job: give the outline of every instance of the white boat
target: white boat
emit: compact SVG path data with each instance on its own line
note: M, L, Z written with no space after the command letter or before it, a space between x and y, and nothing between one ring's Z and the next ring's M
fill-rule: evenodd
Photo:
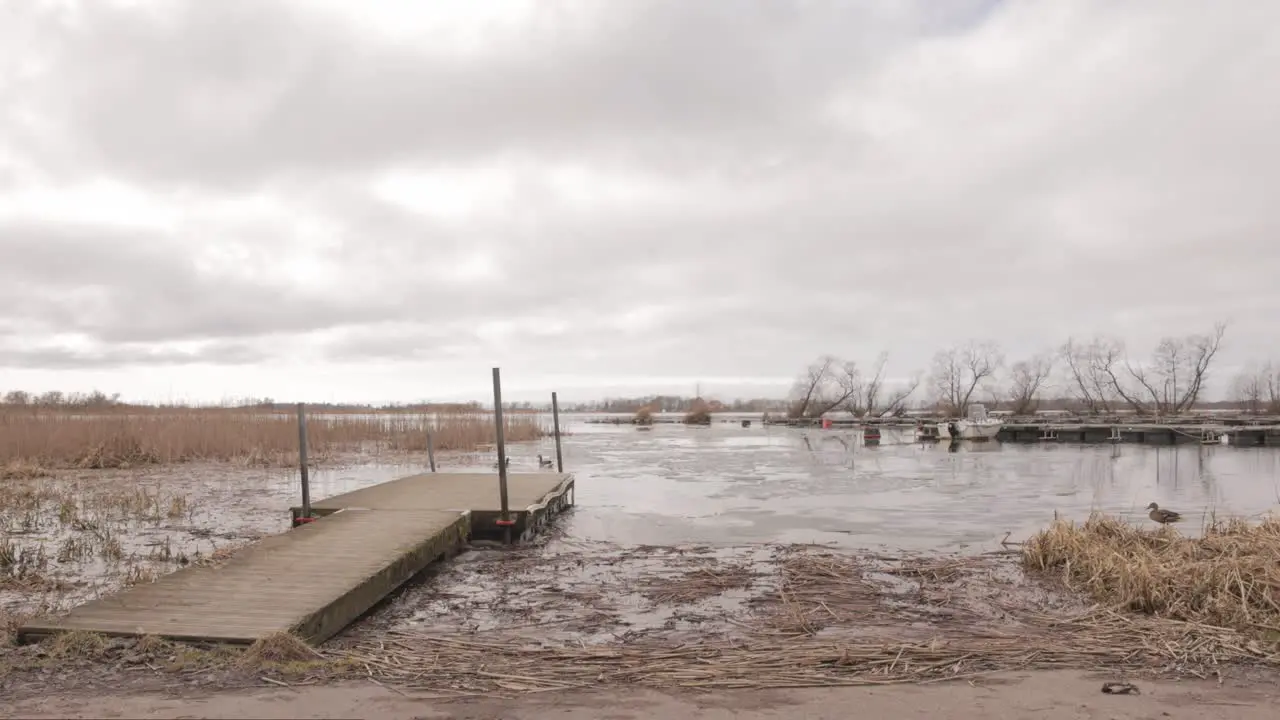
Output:
M995 439L1004 423L1001 419L988 417L984 404L975 404L970 406L968 418L951 420L935 424L924 424L917 429L917 441L943 441L956 440L987 441Z

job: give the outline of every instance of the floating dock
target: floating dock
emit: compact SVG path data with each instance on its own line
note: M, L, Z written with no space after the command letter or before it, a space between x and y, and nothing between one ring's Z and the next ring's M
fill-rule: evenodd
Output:
M1213 423L1191 424L1157 423L1005 423L997 438L1003 442L1029 443L1044 442L1096 444L1101 443L1132 443L1152 445L1203 444L1225 444L1236 446L1280 446L1280 425L1230 425Z
M1041 442L1091 444L1112 443L1130 443L1152 445L1203 444L1222 444L1225 435L1227 445L1247 447L1280 447L1280 424L1269 418L1264 422L1225 418L1220 420L1204 421L1126 422L1120 421L1091 422L1087 421L1034 421L1017 419L1004 421L996 437L1000 442L1019 443L1036 443ZM883 420L863 421L847 418L832 419L828 429L883 428L904 433L914 433L918 426L916 422L887 421ZM802 418L798 419L771 419L765 424L794 427L822 427L822 418ZM925 424L941 422L930 418Z
M189 567L77 607L63 617L27 623L18 629L19 642L28 642L59 633L79 630L114 636L155 636L184 641L246 645L277 632L291 632L316 645L336 634L433 562L454 556L471 538L501 536L498 481L495 474L465 473L434 473L411 476L313 503L313 521L243 548L222 564ZM573 502L574 479L570 473L515 473L508 475L509 507L515 537L526 538Z
M472 538L489 540L504 537L504 527L500 526L501 506L496 475L475 473L423 473L379 484L312 503L312 517L323 517L345 509L386 510L427 510L470 511ZM508 506L513 538L525 539L543 526L548 519L573 504L574 480L571 474L543 473L508 473ZM302 508L297 506L290 508L295 526L302 514Z

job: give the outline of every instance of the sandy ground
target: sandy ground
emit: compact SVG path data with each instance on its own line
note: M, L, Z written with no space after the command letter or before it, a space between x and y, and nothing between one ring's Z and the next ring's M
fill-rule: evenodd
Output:
M727 720L734 718L826 718L846 720L850 717L986 720L1033 718L1040 720L1203 719L1259 720L1280 717L1280 701L1275 683L1135 681L1141 695L1106 695L1100 691L1105 678L1081 673L1055 671L996 675L973 681L934 684L686 694L618 690L523 696L516 700L478 699L448 702L396 692L368 683L286 689L225 691L193 696L138 695L34 698L0 708L0 717L53 718L365 718L372 720L411 718L622 720L657 717L672 719Z

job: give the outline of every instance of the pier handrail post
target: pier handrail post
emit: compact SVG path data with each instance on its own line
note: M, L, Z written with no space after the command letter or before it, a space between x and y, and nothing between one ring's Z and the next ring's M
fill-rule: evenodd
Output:
M553 422L557 467L557 472L562 473L564 472L561 442L561 438L557 392L553 391L551 394L552 402Z
M432 420L429 416L425 421L426 447L428 458L430 472L435 473L437 470L434 450L433 435L431 426Z
M504 529L504 542L509 545L511 541L511 521L509 515L509 508L507 478L507 466L506 462L504 425L501 392L500 369L495 366L492 370L497 448L501 518L499 523Z
M299 438L299 462L301 478L302 510L302 518L311 519L311 505L309 481L307 430L305 407L305 403L299 402L297 406L297 419Z

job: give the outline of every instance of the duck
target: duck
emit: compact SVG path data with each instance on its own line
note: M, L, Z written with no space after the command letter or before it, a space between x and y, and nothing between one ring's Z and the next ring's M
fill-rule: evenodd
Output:
M1164 509L1159 509L1157 503L1153 502L1146 507L1149 511L1149 517L1154 521L1161 524L1166 524L1180 521L1181 517L1180 513Z
M554 464L552 460L548 459L543 460L543 456L539 453L538 458L539 468L551 468Z

